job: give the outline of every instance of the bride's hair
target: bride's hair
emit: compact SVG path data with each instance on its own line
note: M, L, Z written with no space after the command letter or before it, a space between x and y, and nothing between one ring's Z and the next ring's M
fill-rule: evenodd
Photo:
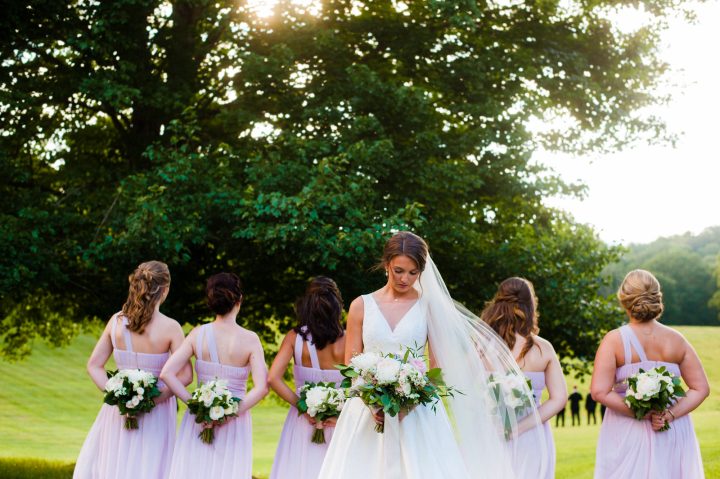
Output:
M224 315L231 311L236 304L242 300L243 294L241 281L238 276L232 273L223 272L213 275L207 280L206 289L206 293L207 303L210 309L217 315Z
M481 319L500 335L510 349L514 347L516 339L516 333L527 339L520 354L519 359L523 358L535 343L532 335L539 332L538 324L537 301L532 283L524 278L512 277L501 282L497 292L491 301L487 303L481 314Z
M166 264L159 261L148 261L139 265L129 277L129 290L128 297L122 308L122 313L128 320L127 329L142 335L146 325L151 321L156 304L161 300L165 290L170 284L170 273Z
M427 259L428 251L427 243L420 237L408 231L402 231L395 234L386 242L381 260L375 269L382 269L386 268L392 259L399 256L407 256L415 262L420 271L424 271Z
M653 274L648 271L640 269L636 269L628 273L625 277L617 293L617 296L623 308L634 318L641 321L649 321L660 317L664 309L661 288L659 282Z
M337 284L330 278L323 276L319 276L312 279L308 285L304 295L296 301L295 307L298 324L293 330L302 336L304 340L308 340L308 332L312 337L312 343L319 349L323 349L326 345L334 343L338 338L342 337L344 333L341 322L343 307L343 301ZM307 331L302 327L307 326Z

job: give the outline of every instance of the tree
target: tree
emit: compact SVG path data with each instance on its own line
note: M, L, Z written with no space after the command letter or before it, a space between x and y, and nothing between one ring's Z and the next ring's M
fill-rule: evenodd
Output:
M126 274L139 262L153 257L169 262L174 280L166 312L185 322L202 317L202 283L207 274L228 268L239 273L248 284L243 319L272 342L274 324L287 325L292 303L308 276L326 272L337 279L347 299L382 282L368 272L390 230L409 227L427 238L454 295L478 309L504 275L521 274L536 282L549 324L543 326L565 357L589 358L614 313L597 292L599 270L616 256L591 230L543 204L545 195L580 193L580 186L566 185L529 159L536 146L575 151L614 147L638 137L662 135L661 124L636 112L659 99L650 94L664 68L656 56L657 31L677 2L641 2L655 21L636 32L622 33L607 19L609 10L627 8L638 2L597 2L564 7L555 2L486 4L459 0L418 2L329 0L313 3L278 2L275 16L261 19L243 2L121 0L98 2L41 0L8 5L1 26L0 105L4 205L0 206L3 236L0 282L5 354L20 353L36 333L62 343L84 319L109 317L124 298ZM560 126L532 134L527 126L531 119L566 118Z

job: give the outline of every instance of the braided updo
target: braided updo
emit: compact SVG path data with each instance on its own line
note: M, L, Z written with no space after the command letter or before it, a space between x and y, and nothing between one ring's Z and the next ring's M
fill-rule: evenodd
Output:
M145 326L151 321L156 304L161 301L166 290L170 284L170 273L166 264L159 261L148 261L139 265L129 277L129 288L128 297L122 308L122 313L128 320L127 328L131 331L143 334Z
M664 309L660 284L653 274L646 270L638 269L630 272L626 275L617 293L617 296L623 308L634 318L640 321L650 321L660 317Z
M236 304L242 300L242 283L238 276L232 273L219 273L212 276L207 280L206 291L207 304L212 311L218 315L224 315L231 311Z
M524 278L512 277L501 282L497 292L491 301L487 303L481 314L481 319L487 323L505 342L512 351L516 341L516 333L527 339L519 356L519 360L523 358L535 343L532 335L539 332L538 324L537 301L532 283Z

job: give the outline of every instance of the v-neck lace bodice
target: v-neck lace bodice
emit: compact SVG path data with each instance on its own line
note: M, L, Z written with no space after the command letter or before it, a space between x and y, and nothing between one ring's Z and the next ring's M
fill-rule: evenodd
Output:
M427 307L421 297L405 314L399 321L393 330L387 321L374 298L370 293L362 296L364 303L363 336L364 351L374 351L384 353L392 353L401 352L405 347L418 348L424 348L427 341Z

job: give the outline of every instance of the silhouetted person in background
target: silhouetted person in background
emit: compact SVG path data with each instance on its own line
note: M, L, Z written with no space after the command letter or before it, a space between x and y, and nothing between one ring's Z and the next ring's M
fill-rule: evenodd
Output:
M589 426L592 417L593 424L597 424L596 413L596 409L597 403L593 399L590 393L587 393L585 400L585 408L587 412L587 422Z
M555 423L555 427L558 427L560 422L562 422L562 427L566 426L565 425L565 414L566 408L564 407L561 411L557 413L555 417L556 419Z
M606 409L606 406L603 404L600 405L601 423L604 418L605 413Z
M583 398L581 394L577 391L577 386L574 386L572 394L569 395L568 399L570 403L571 408L571 412L572 424L574 427L576 418L578 425L581 425L580 410L580 403Z

